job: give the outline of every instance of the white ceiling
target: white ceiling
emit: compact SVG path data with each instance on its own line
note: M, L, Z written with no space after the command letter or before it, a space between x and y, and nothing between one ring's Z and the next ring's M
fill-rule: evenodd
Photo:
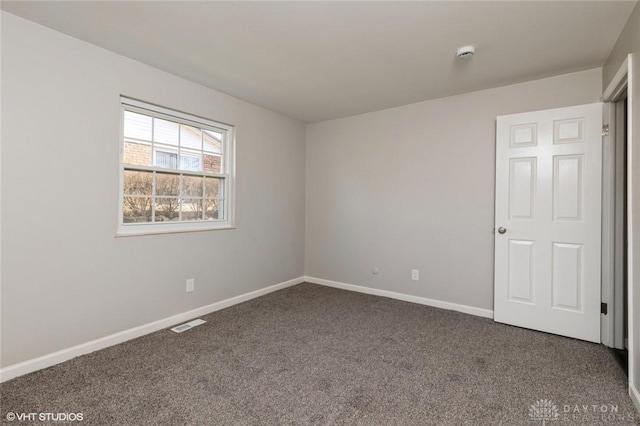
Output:
M363 113L435 98L596 67L604 64L636 1L400 2L212 2L149 2L1 1L1 9L199 83L306 122L312 122ZM468 60L455 60L456 48L468 44L476 45L476 55Z

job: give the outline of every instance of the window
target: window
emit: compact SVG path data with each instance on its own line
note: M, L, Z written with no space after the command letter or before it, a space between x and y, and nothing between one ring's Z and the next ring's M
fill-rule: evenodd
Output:
M234 127L228 125L134 100L122 96L121 173L118 235L125 235L233 228L234 185Z

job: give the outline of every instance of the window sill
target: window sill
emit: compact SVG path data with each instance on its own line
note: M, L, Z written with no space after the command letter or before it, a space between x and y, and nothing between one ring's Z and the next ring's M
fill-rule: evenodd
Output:
M115 235L116 238L127 237L181 233L202 232L226 230L233 230L237 228L234 225L227 222L213 225L205 222L197 222L195 223L189 223L171 226L172 225L159 225L155 224L143 225L120 225Z

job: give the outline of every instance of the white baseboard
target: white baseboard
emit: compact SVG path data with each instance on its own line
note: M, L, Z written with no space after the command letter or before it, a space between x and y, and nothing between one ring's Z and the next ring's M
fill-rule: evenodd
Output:
M304 281L312 283L362 293L386 297L399 300L440 308L493 319L493 310L484 309L470 306L416 296L401 293L344 283L318 278L306 276Z
M635 387L632 383L630 383L629 388L629 393L633 403L640 414L640 392Z
M166 318L136 327L49 354L5 367L0 370L0 383L16 377L49 367L79 356L112 346L167 328L194 318L220 310L303 282L305 277L300 277L294 279L234 297Z

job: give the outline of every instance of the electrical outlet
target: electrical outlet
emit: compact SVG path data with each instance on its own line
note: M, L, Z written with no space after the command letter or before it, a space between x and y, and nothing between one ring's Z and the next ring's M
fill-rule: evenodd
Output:
M193 292L195 289L195 279L187 279L186 282L186 292Z
M419 279L419 270L417 269L412 269L411 272L411 279L415 281L418 281Z

